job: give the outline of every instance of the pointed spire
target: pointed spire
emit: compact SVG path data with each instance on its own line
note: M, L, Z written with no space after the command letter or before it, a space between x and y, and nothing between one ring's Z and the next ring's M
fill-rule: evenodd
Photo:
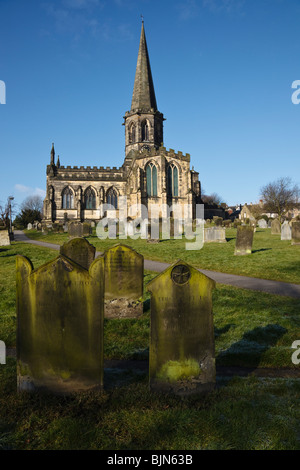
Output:
M55 164L54 160L55 156L54 143L52 143L51 156L51 161L50 163L54 165Z
M153 83L148 52L144 28L144 21L142 21L142 25L139 48L136 71L133 94L132 99L131 110L140 110L146 112L151 110L151 107L155 111L157 111L157 107Z
M57 168L60 168L60 159L58 154L57 163L56 164Z

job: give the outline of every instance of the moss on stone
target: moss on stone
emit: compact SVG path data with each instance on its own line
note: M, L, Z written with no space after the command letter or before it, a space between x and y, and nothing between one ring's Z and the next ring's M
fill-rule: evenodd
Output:
M188 380L192 377L199 376L202 372L200 367L197 361L193 359L188 359L181 361L169 361L165 363L157 374L157 378L170 381L171 382L175 382L179 380Z

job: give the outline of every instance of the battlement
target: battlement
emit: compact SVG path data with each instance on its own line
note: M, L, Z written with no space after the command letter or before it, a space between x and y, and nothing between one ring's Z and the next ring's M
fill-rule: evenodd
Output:
M171 149L167 150L166 147L162 146L158 148L158 153L162 154L166 156L176 158L180 160L188 161L189 163L190 159L190 154L188 153L187 152L184 156L183 152L179 151L176 154L175 150L170 148Z
M60 166L57 170L58 173L64 172L66 170L70 171L70 170L75 172L77 173L83 171L109 172L113 171L114 172L122 172L122 167L107 167L99 166L101 167L93 166L95 167L88 166L84 167L84 166L77 167L79 166Z

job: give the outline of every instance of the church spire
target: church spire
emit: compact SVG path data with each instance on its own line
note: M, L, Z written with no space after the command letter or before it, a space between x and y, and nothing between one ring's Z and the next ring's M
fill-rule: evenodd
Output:
M152 111L157 111L157 106L153 83L150 64L146 40L144 26L144 21L142 21L142 25L139 48L136 70L134 86L131 107L131 111L134 111L138 110L143 112Z
M54 158L55 160L55 156L54 143L52 143L51 155L51 164L55 165L53 164L55 164Z

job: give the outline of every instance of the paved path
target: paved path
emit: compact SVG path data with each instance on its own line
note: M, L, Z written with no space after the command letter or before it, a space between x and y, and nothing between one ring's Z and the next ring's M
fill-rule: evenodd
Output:
M224 284L246 289L284 296L287 296L300 299L300 285L287 283L278 281L274 281L223 273L201 269L198 270L212 279L213 279L218 283ZM59 245L29 239L22 231L14 231L15 241L24 242L57 250L61 249ZM144 265L146 270L161 272L171 265L170 264L157 261L145 260ZM100 256L101 252L96 252L96 256Z

